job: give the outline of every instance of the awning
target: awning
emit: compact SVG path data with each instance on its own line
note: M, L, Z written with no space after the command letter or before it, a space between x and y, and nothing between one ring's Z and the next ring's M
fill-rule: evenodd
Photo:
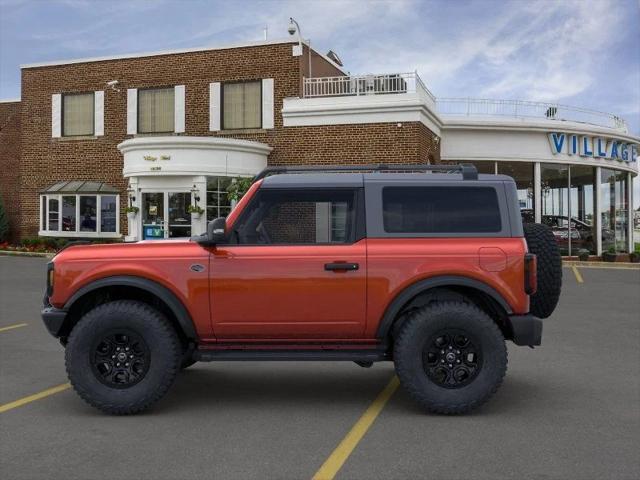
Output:
M41 194L53 193L60 194L116 194L121 193L119 189L107 184L103 182L91 181L62 181L64 182L59 182L41 191Z

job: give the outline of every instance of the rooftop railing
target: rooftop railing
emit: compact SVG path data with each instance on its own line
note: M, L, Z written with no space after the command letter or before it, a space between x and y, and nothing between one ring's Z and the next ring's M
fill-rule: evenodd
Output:
M416 72L408 73L378 74L326 77L304 78L304 98L348 96L414 93L422 90L435 102L435 98L429 91Z
M517 100L499 100L464 98L437 98L436 103L438 113L446 115L473 116L498 116L516 118L534 118L563 121L570 121L589 124L627 131L627 126L625 120L615 115L599 111L553 103L536 102Z
M308 98L398 94L415 93L423 94L434 103L438 114L475 117L492 116L510 118L535 118L562 121L571 121L616 129L624 132L628 131L625 120L615 115L594 110L553 103L536 102L519 100L500 100L465 98L435 98L422 81L416 71L408 73L378 74L305 78L303 84L303 97Z

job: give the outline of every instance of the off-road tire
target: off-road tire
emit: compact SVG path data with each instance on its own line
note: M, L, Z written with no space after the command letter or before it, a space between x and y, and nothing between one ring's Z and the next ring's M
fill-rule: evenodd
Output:
M502 383L507 367L507 351L503 335L493 320L484 312L472 304L461 302L442 302L429 305L415 310L403 323L394 342L394 361L397 374L403 387L416 402L428 411L443 414L461 414L469 412L485 403L497 390ZM463 331L480 346L481 365L476 375L468 384L454 388L447 388L437 384L427 375L423 355L424 350L434 336L444 329L454 329Z
M65 353L65 363L69 379L73 387L83 400L106 413L117 415L135 414L147 409L165 395L172 384L179 370L182 356L182 350L177 334L172 326L162 313L142 302L130 300L120 300L103 304L87 312L74 327L69 337ZM112 388L102 382L94 371L92 364L93 350L97 341L104 336L120 329L134 332L144 341L149 353L148 369L142 379L127 388Z
M528 246L529 252L535 254L537 258L537 292L530 297L530 313L539 318L547 318L552 314L558 303L562 285L562 261L558 246L551 229L545 225L533 223L528 223L523 225L525 238Z

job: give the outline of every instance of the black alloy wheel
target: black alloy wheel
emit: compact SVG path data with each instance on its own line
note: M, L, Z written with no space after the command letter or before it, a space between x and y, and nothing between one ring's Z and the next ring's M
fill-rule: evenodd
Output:
M432 336L425 347L423 354L424 369L429 379L438 385L445 388L459 388L471 383L481 370L482 360L480 346L477 342L473 342L466 332L458 329L444 329Z
M143 339L136 333L130 330L118 330L107 334L97 341L92 353L91 366L94 373L100 382L112 388L129 388L143 379L148 371L151 359L149 350Z

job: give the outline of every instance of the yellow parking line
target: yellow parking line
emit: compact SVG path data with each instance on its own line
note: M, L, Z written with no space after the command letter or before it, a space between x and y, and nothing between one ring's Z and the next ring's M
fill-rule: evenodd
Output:
M29 325L26 323L22 323L18 324L12 325L9 326L0 328L0 332L2 332L18 328L23 327Z
M575 265L572 267L573 272L578 283L584 283L583 277L582 276Z
M313 480L332 480L355 448L371 426L399 385L399 379L395 375L355 424L333 452L314 475Z
M64 383L66 384L59 385L43 391L0 406L0 414L5 412L35 401L66 390L71 387L69 383Z

